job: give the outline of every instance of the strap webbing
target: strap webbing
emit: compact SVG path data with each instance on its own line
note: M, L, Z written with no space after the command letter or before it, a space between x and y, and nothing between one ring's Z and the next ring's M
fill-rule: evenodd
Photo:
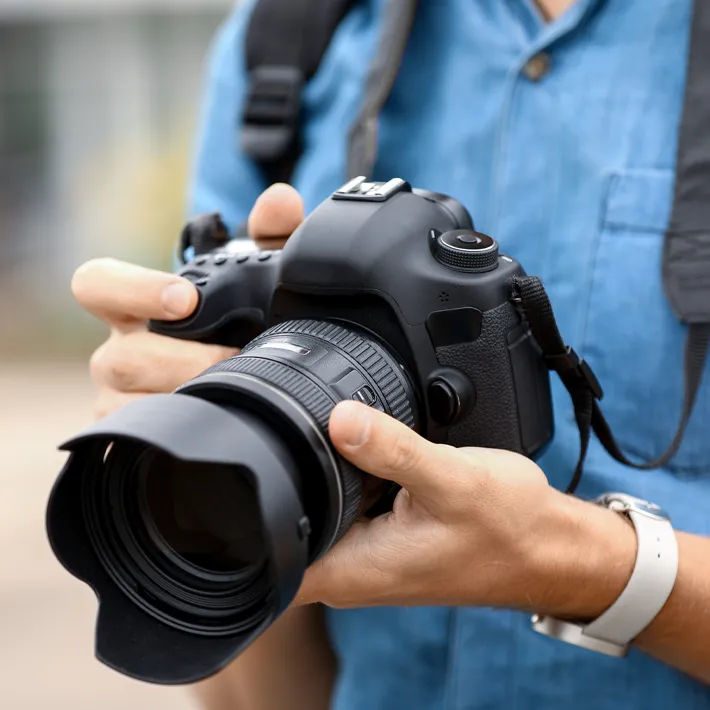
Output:
M349 136L347 178L351 179L360 176L373 177L378 149L378 129L379 117L395 83L409 40L418 6L418 0L389 0L385 10L378 48L370 68L366 83L364 100L357 118L351 129Z
M710 346L710 324L691 325L686 347L685 362L685 389L681 420L672 442L665 452L651 462L637 463L626 457L615 440L598 404L603 397L603 392L590 366L571 348L565 345L558 328L549 299L541 282L536 276L515 279L513 285L513 295L530 327L531 332L539 345L549 369L557 373L571 396L580 435L580 456L572 479L566 493L573 493L579 484L592 430L610 455L619 462L636 469L647 470L661 467L668 463L678 450L694 407L703 376L704 366Z
M301 93L305 85L315 74L338 26L346 14L359 0L259 0L252 12L246 39L246 62L250 83L242 119L240 142L243 151L262 167L268 182L289 182L295 165L302 151L301 134Z
M710 324L710 3L706 0L695 0L683 109L678 141L673 209L664 245L663 270L664 289L675 313L682 322L690 324ZM688 337L697 338L702 336L693 335L692 329Z

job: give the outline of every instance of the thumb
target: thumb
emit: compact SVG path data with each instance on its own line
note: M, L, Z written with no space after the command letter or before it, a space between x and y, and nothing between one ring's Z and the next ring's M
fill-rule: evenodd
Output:
M329 432L332 443L346 459L362 470L375 476L398 483L412 493L435 499L446 493L449 475L461 466L455 449L435 445L417 434L404 424L389 416L355 401L347 400L336 406L330 418Z
M248 218L248 235L257 242L262 241L266 243L260 246L279 248L281 244L269 243L277 241L282 242L300 225L304 218L304 208L303 201L298 192L292 186L282 183L276 183L263 192L257 199Z

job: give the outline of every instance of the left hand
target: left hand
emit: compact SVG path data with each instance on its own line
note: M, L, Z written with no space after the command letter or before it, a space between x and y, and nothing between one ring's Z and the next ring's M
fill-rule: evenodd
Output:
M332 550L308 569L295 604L319 602L338 608L398 605L494 606L593 618L613 602L628 581L635 558L635 533L617 514L553 490L540 468L526 457L500 450L452 447L430 443L399 422L358 402L339 403L330 419L330 438L340 453L365 472L401 484L392 512L370 520L358 521Z

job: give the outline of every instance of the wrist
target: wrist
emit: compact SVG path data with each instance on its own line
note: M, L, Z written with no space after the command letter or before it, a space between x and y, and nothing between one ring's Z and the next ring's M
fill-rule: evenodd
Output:
M531 612L580 621L595 619L611 606L622 593L632 574L636 558L637 540L633 525L624 517L612 511L552 490L539 529L526 551L524 567L527 571L520 608Z

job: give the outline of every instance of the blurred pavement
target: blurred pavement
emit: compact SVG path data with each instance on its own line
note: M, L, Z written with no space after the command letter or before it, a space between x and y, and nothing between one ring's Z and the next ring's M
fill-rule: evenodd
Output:
M156 687L127 679L101 665L93 656L93 628L96 605L93 593L63 570L50 552L44 532L44 512L48 494L65 458L55 447L90 421L93 393L85 362L74 364L31 363L19 364L0 362L0 707L4 710L196 710L189 689Z

